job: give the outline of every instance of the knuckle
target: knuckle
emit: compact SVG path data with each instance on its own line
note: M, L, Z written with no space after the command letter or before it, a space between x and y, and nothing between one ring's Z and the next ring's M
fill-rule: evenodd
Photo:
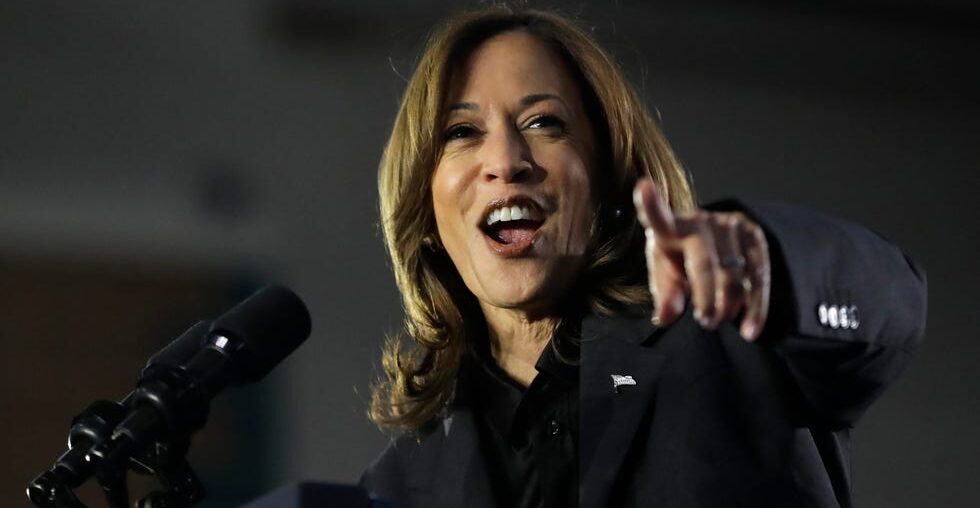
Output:
M738 219L733 214L727 213L713 213L711 219L711 224L713 229L718 232L725 235L729 235L738 228Z
M732 238L737 238L737 234L739 227L740 222L737 219L733 218L727 222L726 227L726 233Z
M710 222L710 213L700 209L693 212L690 217L691 221L699 228L704 228L708 226Z
M722 224L728 228L732 229L737 228L740 222L740 218L738 214L734 213L727 213L722 215Z
M705 256L701 256L694 259L690 259L685 263L686 267L689 272L713 272L716 264L711 257Z

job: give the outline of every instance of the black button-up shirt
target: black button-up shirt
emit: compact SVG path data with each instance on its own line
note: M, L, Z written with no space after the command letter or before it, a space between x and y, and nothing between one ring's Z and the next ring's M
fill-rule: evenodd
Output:
M578 345L559 341L563 346L556 348L553 341L547 345L536 364L538 374L526 389L509 377L493 360L486 345L471 352L464 366L468 371L465 377L477 421L481 451L485 459L497 506L521 508L565 508L578 506L578 463L577 459L579 407Z

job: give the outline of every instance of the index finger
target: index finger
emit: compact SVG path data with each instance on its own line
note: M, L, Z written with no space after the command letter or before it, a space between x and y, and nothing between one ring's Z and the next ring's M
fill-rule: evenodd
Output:
M644 178L637 181L634 191L634 201L637 211L637 217L644 226L653 230L654 234L659 237L672 238L676 237L677 233L673 214L657 190L653 181L649 178Z

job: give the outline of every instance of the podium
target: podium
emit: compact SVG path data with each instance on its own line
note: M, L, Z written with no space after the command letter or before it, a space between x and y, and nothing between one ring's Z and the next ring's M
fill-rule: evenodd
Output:
M398 506L382 501L370 499L366 491L356 486L339 484L332 484L313 482L300 482L282 487L244 505L239 508L399 508Z

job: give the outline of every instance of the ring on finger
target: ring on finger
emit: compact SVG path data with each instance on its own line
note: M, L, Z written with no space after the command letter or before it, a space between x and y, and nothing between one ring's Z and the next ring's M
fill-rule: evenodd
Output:
M746 263L746 259L740 255L727 255L719 258L719 264L722 268L729 269L740 269L744 267Z

